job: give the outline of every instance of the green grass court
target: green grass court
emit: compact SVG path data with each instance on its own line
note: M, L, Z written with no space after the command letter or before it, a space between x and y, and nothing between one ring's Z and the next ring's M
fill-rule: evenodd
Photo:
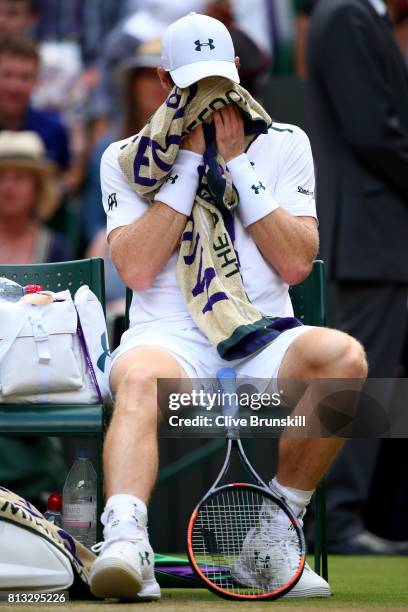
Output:
M224 610L249 611L258 611L274 606L285 611L308 610L334 611L341 610L357 610L367 612L372 610L387 611L408 610L408 558L400 557L344 557L336 556L329 559L330 581L334 595L331 599L297 600L279 600L275 602L235 602L222 600L204 589L166 589L160 602L141 604L114 604L110 602L73 601L68 605L25 606L26 610L46 612L50 610L92 612L99 610L127 612L133 610L143 612L178 612L183 609L192 612L220 612ZM23 606L0 605L0 612L8 612L12 609L22 609Z

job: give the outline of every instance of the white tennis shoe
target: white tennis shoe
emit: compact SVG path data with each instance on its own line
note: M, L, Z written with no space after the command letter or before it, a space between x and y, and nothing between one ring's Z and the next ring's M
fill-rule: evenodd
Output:
M147 538L142 537L131 539L112 539L98 544L93 547L94 552L100 551L100 554L92 566L90 574L90 589L93 595L102 599L113 598L125 601L148 601L160 599L161 595L159 586L155 578L154 569L154 553Z
M261 513L259 527L251 528L246 537L239 558L231 571L232 578L239 584L252 587L260 585L265 589L274 590L288 583L295 572L299 562L299 555L298 538L288 518L275 504L264 504ZM311 569L306 562L304 570L298 582L284 597L300 598L305 597L329 597L331 593L329 584Z

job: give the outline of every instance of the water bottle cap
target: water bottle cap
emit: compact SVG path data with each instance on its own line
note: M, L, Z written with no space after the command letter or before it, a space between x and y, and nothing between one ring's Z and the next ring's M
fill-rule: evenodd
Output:
M84 458L89 459L90 457L90 449L85 447L79 447L75 449L75 454L77 458Z
M26 285L24 288L24 293L27 294L36 293L42 291L42 287L41 285L31 284L30 285Z
M47 504L47 509L53 511L61 512L62 506L62 497L61 493L55 492L49 496Z

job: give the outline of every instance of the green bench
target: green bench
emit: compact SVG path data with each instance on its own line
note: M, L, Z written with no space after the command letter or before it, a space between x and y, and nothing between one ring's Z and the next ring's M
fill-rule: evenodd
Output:
M98 476L98 517L101 511L103 500L103 486L102 453L105 419L105 413L103 404L84 405L20 404L0 404L0 434L28 436L79 436L90 437L96 439L97 453L96 469ZM103 259L93 258L68 262L24 265L0 265L0 277L5 277L15 281L21 285L38 284L42 286L44 290L58 291L69 289L73 295L81 285L88 285L105 308L104 270ZM99 520L97 538L101 539L101 528Z

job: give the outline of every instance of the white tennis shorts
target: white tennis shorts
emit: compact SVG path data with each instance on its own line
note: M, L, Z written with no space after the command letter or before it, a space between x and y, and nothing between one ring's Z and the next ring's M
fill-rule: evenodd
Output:
M304 326L293 328L282 333L271 343L256 353L244 358L231 361L224 361L219 355L215 347L211 344L203 333L192 322L185 324L165 324L162 329L154 327L150 324L137 325L125 332L122 337L120 345L112 355L112 367L119 357L129 350L141 346L156 347L165 350L174 357L190 379L214 379L218 370L222 368L235 368L238 379L250 378L268 380L268 391L277 392L276 380L281 363L288 348L295 339L313 327L309 326Z

